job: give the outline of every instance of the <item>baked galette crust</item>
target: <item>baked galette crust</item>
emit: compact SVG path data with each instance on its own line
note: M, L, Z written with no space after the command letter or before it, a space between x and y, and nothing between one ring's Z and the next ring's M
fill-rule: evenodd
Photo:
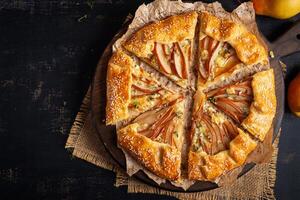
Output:
M163 20L156 22L150 24L145 26L132 35L132 37L127 41L124 44L125 49L133 53L141 58L149 58L149 54L150 56L154 47L154 42L167 43L172 43L181 41L185 39L193 39L198 16L196 12L191 12L169 17Z
M159 176L171 180L177 180L180 176L181 153L176 147L154 141L138 133L137 129L139 124L135 123L128 126L118 131L117 135L118 137L118 143L123 149L127 151L136 159L143 165L148 169Z
M239 59L244 63L248 65L260 63L263 64L268 64L268 55L266 50L264 47L254 34L247 30L247 29L244 25L235 23L235 22L225 19L221 19L207 12L202 12L200 19L200 28L202 32L211 37L219 41L228 42L235 50Z
M130 89L132 80L131 73L132 69L133 61L128 55L121 51L117 51L117 52L113 54L109 61L108 65L107 74L107 81L106 79L107 87L106 116L106 125L114 124L118 121L128 118L128 106L130 102Z
M263 141L266 135L272 126L272 123L275 116L276 110L275 82L274 75L274 69L268 69L270 70L256 73L258 74L253 75L252 86L254 98L250 108L249 116L242 122L242 126L261 141Z

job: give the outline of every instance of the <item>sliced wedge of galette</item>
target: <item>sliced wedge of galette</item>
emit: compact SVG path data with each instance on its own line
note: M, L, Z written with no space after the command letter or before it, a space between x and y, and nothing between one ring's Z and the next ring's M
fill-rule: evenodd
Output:
M274 74L273 69L266 70L268 71L259 72L252 76L246 78L242 80L229 85L224 86L210 91L206 93L206 96L210 102L214 104L218 109L228 116L238 124L239 124L260 140L263 141L266 135L270 129L275 115L276 109L275 84L274 79Z
M169 89L163 86L149 73L134 62L132 58L121 51L115 52L108 63L107 80L107 91L106 124L114 124L119 121L137 116L137 115L150 109L162 106L165 104L177 99L180 95Z
M200 22L199 30L198 51L197 57L199 80L199 84L202 85L215 79L224 73L223 79L231 75L233 71L244 67L253 65L253 71L258 70L268 65L268 61L267 52L262 43L258 40L254 34L249 31L242 25L226 19L220 19L206 12L202 12L199 18ZM258 63L262 67L257 67Z
M148 111L138 116L132 123L117 131L118 140L118 144L133 157L139 161L142 165L155 174L169 180L176 180L180 178L181 154L181 149L184 131L184 109L185 101L183 97L179 97L163 107Z
M169 17L165 19L145 26L132 35L132 37L123 44L124 48L152 66L159 71L174 81L179 85L185 88L187 88L189 72L192 62L193 46L193 42L197 20L197 12L192 12Z
M188 157L188 173L189 179L196 180L202 180L215 181L218 177L235 168L243 165L248 155L254 150L258 143L247 134L239 128L236 125L231 119L215 108L208 102L204 100L206 95L202 94L197 94L195 100L199 102L194 108L192 121L190 149Z

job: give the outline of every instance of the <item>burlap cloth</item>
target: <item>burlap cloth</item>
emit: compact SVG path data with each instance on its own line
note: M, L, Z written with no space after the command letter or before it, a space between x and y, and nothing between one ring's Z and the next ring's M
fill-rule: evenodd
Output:
M139 181L132 177L128 177L123 169L119 168L114 162L106 150L99 137L91 116L90 104L91 90L89 89L83 101L70 132L65 148L71 151L72 155L78 158L85 160L98 166L104 169L111 170L116 173L116 180L115 185L116 187L123 186L127 186L128 193L148 193L173 196L182 199L275 199L274 192L274 188L276 177L276 168L278 148L278 137L274 143L274 150L271 161L270 163L257 165L249 172L240 178L230 186L223 187L208 191L203 192L187 193L170 192L147 185Z

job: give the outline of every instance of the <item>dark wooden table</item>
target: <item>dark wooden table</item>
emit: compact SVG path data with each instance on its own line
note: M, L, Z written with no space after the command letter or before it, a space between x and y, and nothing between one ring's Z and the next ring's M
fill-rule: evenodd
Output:
M168 197L142 194L127 194L125 187L117 188L113 186L115 177L114 173L98 168L79 159L73 159L64 148L68 133L91 79L98 60L104 48L120 27L124 19L129 12L134 13L140 1L110 0L67 1L8 0L0 2L0 171L0 199L143 199L164 199ZM286 106L286 111L282 125L282 131L277 169L277 178L275 190L278 199L297 199L300 189L300 120L293 116ZM300 16L287 20L277 20L265 17L258 17L257 21L261 31L268 39L273 40L290 27ZM300 61L298 53L283 59L288 66L286 85L299 71ZM225 9L231 10L238 5L238 1L223 0Z

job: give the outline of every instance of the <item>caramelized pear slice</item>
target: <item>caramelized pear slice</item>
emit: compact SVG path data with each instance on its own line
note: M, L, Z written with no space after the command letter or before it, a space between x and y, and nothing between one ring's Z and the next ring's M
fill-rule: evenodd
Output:
M151 94L156 93L162 88L158 88L153 90L140 85L133 84L132 87L136 90L137 90L146 94Z
M175 74L179 77L183 79L186 79L187 77L187 65L183 50L182 50L181 46L177 43L175 43L174 48L172 52L171 58L173 62L173 67Z
M183 49L179 43L177 43L177 46L180 54L181 62L180 62L182 66L182 78L187 79L188 73L188 61L189 63L188 59L189 60L187 55L185 54Z
M160 67L166 74L170 74L172 73L171 64L169 61L169 60L164 51L163 46L163 45L159 43L155 43L154 49L154 53L157 59L158 63Z

